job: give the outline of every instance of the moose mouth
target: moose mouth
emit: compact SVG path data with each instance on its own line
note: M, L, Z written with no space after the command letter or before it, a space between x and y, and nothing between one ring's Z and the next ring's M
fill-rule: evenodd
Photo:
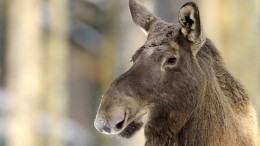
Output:
M118 134L120 136L124 138L129 138L133 136L136 132L142 128L143 124L143 122L138 122L134 121L129 124L127 126L123 131Z

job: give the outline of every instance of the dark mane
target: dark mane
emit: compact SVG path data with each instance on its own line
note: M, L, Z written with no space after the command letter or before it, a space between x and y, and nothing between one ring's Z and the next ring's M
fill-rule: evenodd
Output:
M212 65L215 72L216 76L218 80L219 85L222 90L222 91L226 97L229 97L230 101L230 102L234 108L237 106L241 107L242 106L250 103L250 98L240 83L233 77L225 66L223 62L223 60L219 51L214 45L211 40L207 39L206 43L204 45L201 49L198 55L201 58L210 60L211 64Z

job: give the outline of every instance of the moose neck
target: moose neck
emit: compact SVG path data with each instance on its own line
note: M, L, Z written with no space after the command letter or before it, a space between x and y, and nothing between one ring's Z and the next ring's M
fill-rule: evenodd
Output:
M247 94L243 88L229 72L226 68L218 51L211 42L209 39L206 43L202 48L199 55L206 63L210 65L210 68L206 68L202 69L207 73L207 87L204 101L202 105L198 108L190 119L181 131L178 136L178 145L206 145L210 143L212 145L224 145L220 142L230 142L229 146L230 145L241 145L240 138L236 139L239 135L235 136L238 130L233 114L240 114L244 111L248 111L249 99ZM227 127L233 127L231 128L225 128ZM227 143L223 144L227 146ZM225 115L229 115L228 117Z
M224 145L220 142L227 138L231 138L230 133L231 135L235 132L225 128L227 127L232 127L232 123L234 123L233 117L224 117L227 115L232 115L231 107L223 96L224 96L220 88L217 84L217 78L213 76L207 84L206 92L203 103L196 109L188 120L184 119L180 119L176 122L173 118L169 118L168 121L156 121L156 123L152 123L153 127L146 126L145 129L146 142L146 146L155 146L153 145L162 146L178 146L187 145L185 146L194 145L205 145L209 144L216 145ZM172 124L172 128L171 126L164 129L160 129L164 126ZM167 119L161 115L160 119ZM236 130L235 127L230 129ZM177 125L181 123L185 125ZM167 114L164 115L167 116Z
M207 87L206 92L205 98L202 105L194 112L190 119L187 123L182 129L178 135L178 142L177 140L178 145L205 145L209 144L216 145L222 145L221 141L232 136L228 135L234 133L228 129L224 127L230 127L234 121L232 116L226 118L226 115L232 115L232 111L230 106L226 100L223 96L224 96L219 87L215 85L217 79L211 79L214 81L209 82Z
M215 48L215 47L210 40L208 40L202 49L202 50L200 55L205 56L203 57L207 56L213 59L212 64L213 67L216 74L217 79L220 87L223 93L229 100L231 104L232 108L236 108L237 106L242 107L246 107L250 102L250 98L242 86L229 72L226 68L223 62L223 60L217 48ZM239 112L243 112L241 111L236 111Z

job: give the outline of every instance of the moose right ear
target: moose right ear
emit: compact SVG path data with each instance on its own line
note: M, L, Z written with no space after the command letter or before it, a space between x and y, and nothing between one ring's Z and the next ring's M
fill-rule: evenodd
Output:
M129 0L129 4L130 10L132 17L133 21L138 25L143 28L146 32L149 32L150 29L154 23L158 20L160 19L155 16L148 10L140 4L139 0Z
M189 41L195 42L199 37L201 33L200 19L199 12L197 5L193 2L189 2L182 6L182 7L179 12L179 23L180 23L182 27L181 31L184 36L188 38Z
M195 2L189 2L182 6L182 7L179 12L179 23L181 24L182 28L181 27L181 32L185 38L192 42L192 48L191 48L194 55L196 55L199 50L204 43L206 39L202 31L200 20L199 10Z

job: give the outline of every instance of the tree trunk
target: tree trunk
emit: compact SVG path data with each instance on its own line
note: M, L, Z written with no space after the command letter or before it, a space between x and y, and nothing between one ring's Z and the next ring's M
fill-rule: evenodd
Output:
M39 17L39 0L13 0L8 2L8 24L9 24L7 32L7 58L6 62L7 66L7 90L10 96L9 100L10 104L9 103L10 111L8 117L8 129L7 146L39 146L40 139L41 139L37 130L36 123L40 109L40 104L42 97L42 57L40 41L41 33L38 19Z
M67 1L59 0L49 0L50 18L49 34L47 36L46 64L45 63L46 71L46 89L45 87L46 93L46 101L47 105L46 109L49 117L50 117L51 121L49 129L49 134L47 140L47 146L64 146L64 135L65 126L66 108L67 104L66 102L68 97L67 82L68 52L68 46L67 42L68 38L67 39L68 33L68 23L67 16L68 18L67 9Z

